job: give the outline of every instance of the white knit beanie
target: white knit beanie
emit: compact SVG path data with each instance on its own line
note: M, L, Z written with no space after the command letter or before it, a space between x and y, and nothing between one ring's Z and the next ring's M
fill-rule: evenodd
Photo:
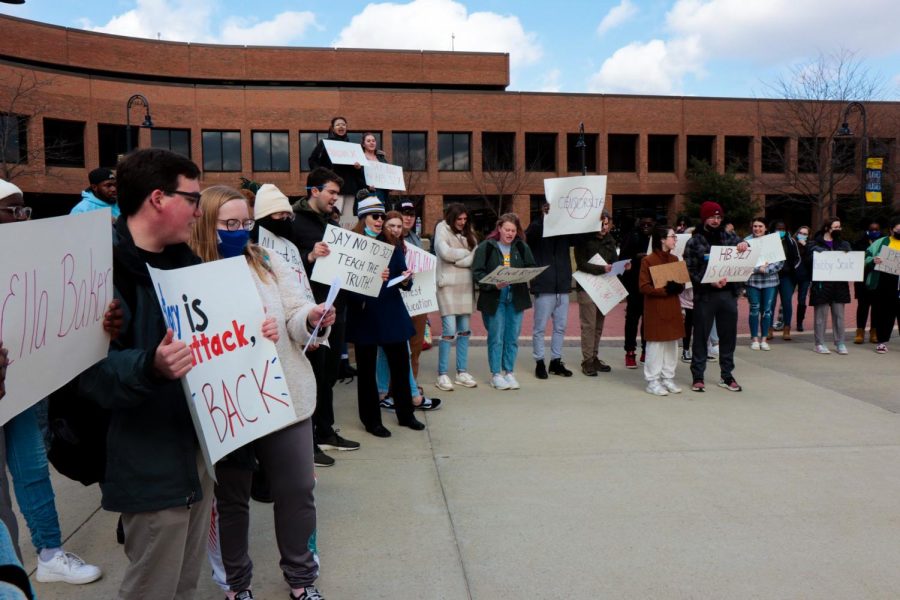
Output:
M254 219L259 220L274 213L285 212L291 213L293 210L289 200L275 185L266 183L262 185L256 192L254 204Z

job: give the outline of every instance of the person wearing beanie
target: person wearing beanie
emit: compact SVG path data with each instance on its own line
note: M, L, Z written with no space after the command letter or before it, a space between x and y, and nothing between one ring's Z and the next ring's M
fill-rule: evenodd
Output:
M113 222L117 219L120 213L117 201L117 191L114 171L108 168L96 168L89 173L89 187L82 191L82 200L71 209L70 214L79 214L104 208L111 208Z
M289 239L293 230L294 213L289 200L275 185L269 183L260 185L256 193L253 209L255 223L251 236L254 242L258 242L259 231L261 227L280 237Z
M707 284L700 283L706 273L711 246L736 246L739 252L745 252L750 246L733 233L724 230L722 226L724 215L721 205L713 201L706 201L701 205L700 214L701 224L695 230L685 249L684 256L694 290L693 310L694 334L691 362L691 368L693 383L691 389L696 392L705 392L704 374L707 365L708 351L707 342L714 322L717 328L719 337L719 358L721 378L718 385L730 391L738 392L742 389L733 376L737 329L737 298L740 292L740 285L728 282L726 278Z

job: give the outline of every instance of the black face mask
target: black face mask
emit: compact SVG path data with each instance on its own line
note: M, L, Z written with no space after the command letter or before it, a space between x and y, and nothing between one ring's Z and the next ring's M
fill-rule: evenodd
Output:
M841 240L842 238L841 234L841 230L832 230L831 233L832 240L836 242Z
M900 231L894 231L893 234L894 239L900 240Z
M256 221L257 225L262 228L264 228L277 236L290 239L292 236L292 222L287 219L275 219L270 216L266 216Z

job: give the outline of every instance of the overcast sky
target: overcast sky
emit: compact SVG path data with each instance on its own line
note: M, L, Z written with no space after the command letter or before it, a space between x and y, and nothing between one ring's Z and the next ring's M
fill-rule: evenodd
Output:
M509 0L414 0L406 2L314 2L295 0L123 0L95 1L27 0L23 6L0 4L2 13L59 25L125 35L182 41L258 45L390 48L508 52L512 58L511 90L742 97L773 96L769 85L791 68L842 47L852 51L885 85L884 99L900 99L900 0L616 0L513 1Z

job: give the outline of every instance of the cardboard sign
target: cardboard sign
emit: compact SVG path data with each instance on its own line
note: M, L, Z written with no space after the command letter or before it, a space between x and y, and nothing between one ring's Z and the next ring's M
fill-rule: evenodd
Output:
M684 261L680 261L667 263L650 267L649 269L654 288L663 288L670 281L686 284L690 283L690 276Z
M269 251L279 254L288 264L297 276L303 291L304 298L309 302L317 304L309 283L298 248L291 242L283 237L277 236L264 228L260 227L259 232L259 246Z
M543 237L548 237L601 231L601 214L605 205L606 185L606 176L579 176L576 177L544 179L545 195L550 206L548 214L544 216Z
M254 440L292 424L297 418L274 343L262 337L260 330L266 315L245 258L236 257L173 270L148 269L164 316L176 339L183 341L191 348L193 367L182 380L196 432L208 465L212 466L225 455Z
M745 252L739 252L735 246L711 246L706 271L701 283L714 283L724 278L730 283L741 282L746 282L753 273L759 263L761 249L759 245L755 247L751 246Z
M425 314L438 310L436 278L436 256L410 244L405 244L407 268L412 270L414 275L412 288L408 291L401 290L401 294L410 316Z
M874 270L877 271L884 272L896 275L900 275L900 252L891 249L886 245L882 247L882 248L878 256L882 262L875 265Z
M754 238L747 240L748 244L752 245L758 245L761 247L760 258L760 264L769 264L777 262L785 261L786 259L781 239L777 233L773 233L758 238Z
M574 271L573 277L589 295L602 314L606 315L629 294L619 279L613 274L599 275L593 275L579 271Z
M405 191L406 189L402 167L378 161L368 161L364 163L364 173L366 185L374 188L381 189Z
M847 282L863 281L864 275L865 252L859 251L842 252L838 251L813 252L813 281L824 281Z
M333 165L350 165L359 164L365 166L367 161L362 147L358 144L334 140L324 139L323 143L330 159Z
M113 296L111 211L104 209L76 215L0 225L0 254L3 258L0 268L0 337L8 351L7 394L0 402L0 425L40 400L107 355L109 340L102 327L103 316Z
M522 268L499 266L479 281L482 284L491 284L495 285L501 283L517 284L518 283L525 283L536 277L545 270L547 266L540 267Z
M380 293L382 285L382 273L389 263L394 250L393 246L359 234L328 224L323 239L332 250L327 257L319 257L314 263L311 280L330 285L336 275L341 278L341 288L376 298Z

